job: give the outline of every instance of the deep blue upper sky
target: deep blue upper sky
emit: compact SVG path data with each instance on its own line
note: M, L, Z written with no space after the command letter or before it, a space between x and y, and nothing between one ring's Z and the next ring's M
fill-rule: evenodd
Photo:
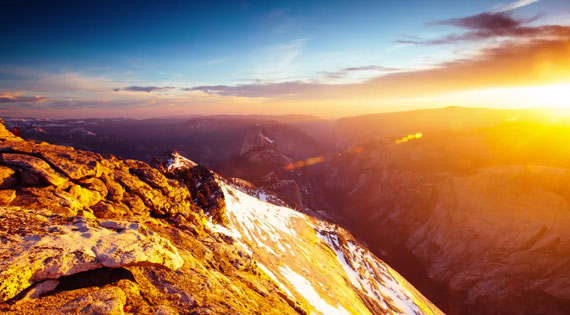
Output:
M234 79L253 74L243 68L256 66L256 62L260 62L258 54L271 53L271 48L297 40L304 40L303 45L308 53L352 53L348 60L329 57L339 69L345 66L360 66L358 52L367 55L366 59L374 59L374 53L394 45L397 37L406 34L423 35L426 22L453 17L468 15L491 8L497 3L492 1L433 1L198 1L45 1L8 0L1 1L0 18L1 37L0 44L0 64L45 68L49 71L76 70L95 72L130 70L140 73L140 79L163 72L164 79L168 79L168 73L186 76L211 83L228 81L218 77L222 74ZM398 58L390 57L387 61L404 57L409 54L399 51ZM551 11L556 2L551 0L549 4ZM325 68L320 70L324 71L336 69Z
M191 87L209 85L236 85L259 82L318 81L346 68L374 66L398 69L416 70L453 59L461 45L407 45L397 41L401 39L436 38L450 33L450 26L435 26L431 22L475 15L482 12L489 12L510 5L493 0L469 1L444 0L439 1L186 1L53 1L0 0L0 92L17 91L57 92L60 98L64 92L46 88L30 89L30 72L42 76L72 74L84 78L99 79L119 88L127 86L164 86ZM570 2L566 0L519 0L520 7L507 12L518 18L531 18L539 14L542 22L569 20ZM360 72L344 79L349 82L374 76L372 72ZM86 96L76 91L69 91L70 97Z

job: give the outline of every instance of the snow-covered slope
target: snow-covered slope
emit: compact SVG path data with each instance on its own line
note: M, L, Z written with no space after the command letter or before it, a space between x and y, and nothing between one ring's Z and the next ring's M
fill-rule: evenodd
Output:
M316 314L441 314L440 310L425 298L395 271L358 243L349 233L334 225L308 216L291 209L274 205L252 197L220 180L226 204L226 213L230 222L228 227L211 224L213 230L232 236L258 263L261 269L278 284L288 296Z

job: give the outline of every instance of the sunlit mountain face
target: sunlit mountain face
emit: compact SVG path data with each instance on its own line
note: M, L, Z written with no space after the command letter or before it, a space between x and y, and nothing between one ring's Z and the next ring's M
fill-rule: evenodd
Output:
M570 305L570 12L568 0L462 1L293 1L286 3L274 1L129 1L111 2L0 0L0 115L3 124L0 149L0 223L11 228L27 214L43 222L33 229L16 230L24 241L35 242L38 231L74 231L78 221L98 230L139 220L141 227L105 232L105 239L123 241L124 232L154 231L183 253L181 258L170 246L177 268L146 255L142 265L121 265L117 274L106 265L102 273L115 275L100 283L101 290L126 293L108 303L116 314L143 312L163 314L267 313L267 305L277 305L276 313L323 314L568 314ZM57 286L80 267L70 265L70 270L45 277L28 272L16 289L4 284L0 310L16 314L57 304L80 303L80 296L103 305L106 298L93 285ZM32 252L23 247L16 252L26 259L43 256L46 266L59 259L38 247ZM0 263L12 277L14 261L6 232ZM194 275L200 275L200 289L184 290ZM112 278L128 269L132 277ZM85 233L86 245L98 242ZM215 263L208 258L208 250L215 250ZM70 247L62 242L57 249L66 252ZM100 250L84 247L85 254ZM87 306L82 313L97 313Z

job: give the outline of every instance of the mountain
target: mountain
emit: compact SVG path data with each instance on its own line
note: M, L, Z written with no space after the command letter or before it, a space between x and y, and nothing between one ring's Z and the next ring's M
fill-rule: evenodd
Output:
M56 120L25 118L5 118L6 127L10 129L14 126L20 126L22 138L49 142L55 144L67 145L86 150L149 162L155 157L173 149L178 150L183 156L191 156L193 160L217 169L228 160L240 155L240 151L245 137L250 127L259 124L263 125L276 141L278 150L295 159L302 159L319 154L323 147L309 135L292 125L282 122L283 117L259 116L208 116L189 118L160 118L138 120L121 118L111 119L72 119ZM291 120L310 125L312 120L300 119Z
M570 142L570 127L555 121L545 122L543 117L531 118L527 111L498 111L479 109L448 108L439 110L392 114L382 117L363 117L363 121L353 118L345 134L352 135L350 143L359 150L349 150L336 158L326 160L320 181L322 189L338 217L343 218L345 227L394 267L448 314L567 314L570 307L570 246L570 235L567 228L570 224L570 152L566 144ZM368 124L371 119L385 124ZM450 128L453 123L462 128Z
M284 153L280 150L282 138L273 139L272 135L262 123L251 126L243 141L240 157L232 160L226 165L220 165L220 171L231 177L240 177L254 184L258 188L252 189L246 185L248 193L253 194L268 200L274 200L277 205L285 205L311 215L323 218L330 219L330 208L313 177L310 169L303 167L295 167L301 163L305 166L311 166L304 159L299 161ZM319 157L309 157L309 161L320 161ZM265 196L273 196L269 199Z
M7 314L49 313L54 314L84 313L93 314L396 314L442 314L439 310L395 271L369 251L342 228L285 207L269 204L240 191L234 180L225 179L204 166L196 165L181 157L167 159L162 172L141 161L119 159L115 157L16 137L0 125L0 170L1 178L0 203L0 284L0 310Z
M333 142L340 149L344 149L371 141L389 141L406 136L412 133L441 134L462 132L495 126L506 121L531 122L548 122L549 116L543 111L532 109L505 110L486 108L471 108L452 106L453 107L374 114L342 118L337 120L328 132L335 135Z

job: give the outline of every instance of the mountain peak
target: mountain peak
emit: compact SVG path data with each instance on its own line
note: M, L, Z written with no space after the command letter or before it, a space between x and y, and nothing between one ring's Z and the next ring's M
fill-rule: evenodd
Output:
M174 150L170 155L165 166L168 171L171 171L191 168L198 165L198 164L187 158L179 154L178 151Z
M261 124L255 124L248 130L245 138L239 155L243 155L257 149L270 147L271 148L275 148L274 140L270 138L267 131L265 126Z

